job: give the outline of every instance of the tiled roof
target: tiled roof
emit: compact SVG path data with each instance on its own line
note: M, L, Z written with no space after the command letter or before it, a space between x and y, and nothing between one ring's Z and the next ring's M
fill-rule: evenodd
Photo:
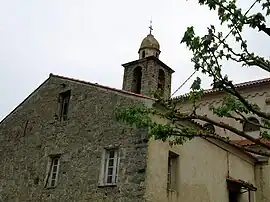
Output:
M270 78L265 78L263 79L256 80L245 82L239 83L234 85L236 89L237 88L239 89L243 88L259 85L261 84L270 83ZM207 95L212 93L221 92L220 90L216 89L208 89L204 90L204 95ZM188 96L188 94L182 94L184 95L177 96L172 99L174 100L182 99Z
M242 87L246 87L254 85L266 83L270 82L270 78L265 78L263 79L255 80L241 83L235 84L235 87L238 88Z
M231 142L241 146L251 146L257 144L249 140L245 139L243 140L232 140ZM258 138L257 140L267 144L270 145L270 140L262 138Z
M140 94L138 94L128 91L118 89L102 85L95 83L88 82L86 81L80 80L73 78L66 77L58 75L55 75L51 73L50 76L51 77L59 78L62 79L80 83L93 86L98 87L109 90L125 94L134 96L142 98L154 100L153 98Z

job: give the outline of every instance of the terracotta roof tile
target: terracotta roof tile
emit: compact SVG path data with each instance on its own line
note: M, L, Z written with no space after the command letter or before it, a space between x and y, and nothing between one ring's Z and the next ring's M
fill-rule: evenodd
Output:
M237 88L242 88L249 87L261 84L270 83L270 78L262 78L264 79L254 80L246 82L239 83L234 85L236 89ZM216 89L208 89L204 90L204 95L205 95L217 92L221 92L220 90ZM176 100L187 97L188 95L187 93L179 96L177 96L172 99Z
M251 146L257 144L249 140L245 139L243 140L231 140L231 142L242 146ZM263 138L259 138L256 140L260 140L262 142L270 145L270 140Z

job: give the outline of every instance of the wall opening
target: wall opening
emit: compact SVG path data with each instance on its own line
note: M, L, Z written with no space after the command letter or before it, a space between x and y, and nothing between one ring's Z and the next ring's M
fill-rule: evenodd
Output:
M163 70L161 69L159 69L158 78L158 89L160 92L161 96L165 95L164 94L165 82L165 74Z
M209 123L205 123L203 126L212 132L215 132L215 128L213 124Z
M179 155L173 152L169 151L168 160L168 164L167 181L167 189L170 190L177 190L177 186L178 168L178 163Z
M60 106L58 107L60 107L59 116L60 121L64 121L67 120L68 115L68 111L70 99L71 92L69 89L68 91L60 93L59 96L59 102Z
M145 58L145 51L142 51L142 58Z
M135 93L136 93L140 94L141 92L141 88L142 72L142 68L140 67L136 67L133 72L133 76L132 89L131 91Z

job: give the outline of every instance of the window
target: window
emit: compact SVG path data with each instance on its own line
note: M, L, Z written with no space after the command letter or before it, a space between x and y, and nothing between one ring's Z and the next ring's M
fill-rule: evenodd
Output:
M158 78L158 88L160 91L162 97L164 94L165 80L165 74L163 70L161 69L159 69Z
M229 202L238 202L239 201L240 191L237 191L229 190Z
M103 184L104 185L115 185L117 181L117 174L118 162L119 156L118 149L107 149L105 150L104 167Z
M47 175L45 183L45 187L50 188L55 187L57 184L58 174L59 170L60 156L52 156L54 157L50 157L50 161L49 162Z
M133 81L132 88L132 92L140 94L141 92L141 85L142 73L142 69L141 67L137 67L134 69L133 76Z
M241 195L247 193L248 191L248 196L249 200L247 201L251 201L251 198L255 190L256 192L257 190L258 189L251 184L243 180L237 179L239 180L234 179L230 177L227 177L227 184L228 194L229 202L238 202L242 201L242 199ZM250 192L252 191L253 193Z
M60 101L59 99L60 105L60 113L59 111L60 115L60 121L65 120L63 121L67 120L68 111L70 96L71 92L70 90L62 93L60 93L59 97Z
M142 51L142 58L145 58L145 51Z
M209 123L205 123L204 126L206 128L212 132L215 132L215 129L213 124Z
M227 179L227 186L229 198L229 202L239 202L240 195L241 191L241 184Z
M177 168L178 160L179 156L176 154L170 151L169 154L168 161L168 165L167 182L167 189L169 190L173 190L171 189L176 190L177 188Z
M246 121L243 125L243 131L246 132L260 131L260 127L258 125L254 125L256 124L260 124L257 118L254 117L251 117L247 118L247 119L249 122L247 122ZM251 122L253 122L251 123L248 123ZM253 124L252 123L253 123L255 123Z

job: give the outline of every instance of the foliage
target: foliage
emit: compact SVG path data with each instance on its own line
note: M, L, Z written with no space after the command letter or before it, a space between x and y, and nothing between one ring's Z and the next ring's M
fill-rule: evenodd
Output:
M152 108L148 108L144 106L133 104L135 105L127 105L129 106L121 105L117 106L115 110L116 119L119 121L122 121L129 125L134 126L138 128L147 128L149 132L149 137L158 140L166 141L168 138L175 137L169 142L172 144L183 144L187 140L192 139L197 132L194 128L184 126L181 130L181 136L180 133L179 128L175 127L177 126L171 122L165 124L159 123L153 120L153 116L158 115L160 119L166 117ZM166 114L169 116L169 113Z
M212 82L213 89L224 91L224 96L218 106L210 106L209 108L216 117L225 117L237 122L243 123L258 124L249 121L247 117L251 115L259 118L262 120L259 125L262 130L261 135L262 138L270 138L270 114L261 110L259 106L246 100L237 90L228 76L222 73L223 67L221 62L225 60L233 61L242 66L253 66L270 72L270 61L250 51L248 46L248 42L242 35L244 29L257 29L266 32L265 17L270 15L270 4L269 0L256 0L246 12L237 6L236 0L198 0L199 5L207 6L210 10L216 11L221 24L230 29L230 33L226 35L216 30L215 26L209 25L207 33L203 36L196 36L194 26L188 27L181 41L193 54L191 60L194 64L195 69L212 78ZM172 100L163 100L159 93L155 93L156 103L166 109L164 112L144 107L132 106L124 107L122 106L117 109L117 118L131 125L134 124L138 127L149 127L149 135L155 139L160 139L164 141L169 139L174 144L183 144L184 142L197 136L217 138L217 135L213 133L204 127L187 124L180 124L184 121L201 121L212 124L216 127L222 128L247 139L269 150L270 146L252 137L243 131L233 127L228 124L217 121L217 119L210 119L204 114L199 114L197 109L204 93L201 87L201 79L197 77L191 87L191 91L184 97L177 102L188 101L192 103L192 110L187 114L183 114L179 108L176 108L176 101ZM155 115L170 121L166 124L161 124L152 120ZM261 8L261 12L253 14L249 14L254 5L258 4ZM229 34L235 39L234 48L226 41ZM251 152L263 155L270 156L270 153L252 150L246 148L242 148Z

